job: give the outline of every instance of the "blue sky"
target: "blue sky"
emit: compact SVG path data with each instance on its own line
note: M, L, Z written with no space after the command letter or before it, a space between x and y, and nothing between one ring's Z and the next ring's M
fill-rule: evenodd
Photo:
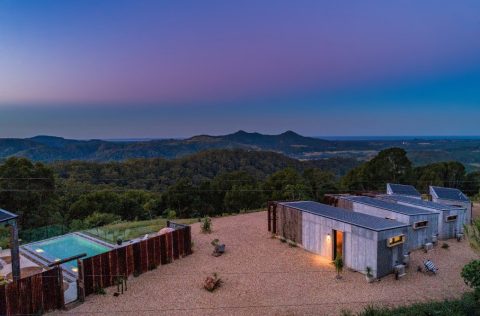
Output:
M185 2L107 0L103 1L3 0L0 4L0 137L26 137L45 134L76 138L125 138L184 137L202 133L223 134L241 129L274 134L290 129L308 135L480 135L480 125L476 121L480 113L480 1L404 1L395 4L382 1L346 1L334 4L330 1L247 1L239 3L221 1Z

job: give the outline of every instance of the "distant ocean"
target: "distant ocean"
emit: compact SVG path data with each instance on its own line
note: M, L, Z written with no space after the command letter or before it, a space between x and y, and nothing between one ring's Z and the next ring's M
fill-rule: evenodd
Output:
M480 136L313 136L316 138L335 141L335 140L340 141L391 141L414 140L480 140Z

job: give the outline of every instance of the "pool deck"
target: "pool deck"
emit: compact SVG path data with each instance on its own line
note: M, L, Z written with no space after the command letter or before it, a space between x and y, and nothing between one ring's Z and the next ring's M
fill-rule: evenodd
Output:
M47 268L51 264L55 262L45 257L40 254L33 251L32 246L39 243L63 237L67 235L76 235L95 243L99 244L110 249L114 248L115 246L93 237L82 233L74 232L75 233L70 233L31 243L21 246L20 249L21 258L24 258L25 262L27 262L32 265ZM65 292L64 291L65 303L67 304L76 300L77 298L77 286L76 282L78 277L77 273L68 269L63 268L63 272L64 282L68 283L68 286ZM23 267L28 265L20 264Z
M2 262L3 267L0 271L0 275L4 277L7 275L12 272L11 265L11 263L6 264L2 259L2 258L11 257L10 249L4 249L0 251L0 259ZM35 267L41 266L32 260L28 259L30 258L21 254L20 257L20 267L22 268Z

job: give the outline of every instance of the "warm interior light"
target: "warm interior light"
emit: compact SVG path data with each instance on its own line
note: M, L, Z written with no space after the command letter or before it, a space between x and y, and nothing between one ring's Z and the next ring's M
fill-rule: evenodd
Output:
M44 251L45 250L39 248L34 251L38 253L43 253Z
M331 239L331 238L330 234L327 234L327 241L330 241Z
M78 268L75 267L71 269L73 272L78 272Z

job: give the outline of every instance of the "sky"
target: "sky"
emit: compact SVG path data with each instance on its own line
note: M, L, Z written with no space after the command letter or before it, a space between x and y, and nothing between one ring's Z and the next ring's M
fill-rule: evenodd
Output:
M0 137L28 137L38 135L53 135L71 138L147 138L186 137L198 134L226 134L240 129L272 134L290 130L309 136L408 135L480 135L480 0L335 1L313 0L232 1L92 0L75 1L55 0L0 0Z

